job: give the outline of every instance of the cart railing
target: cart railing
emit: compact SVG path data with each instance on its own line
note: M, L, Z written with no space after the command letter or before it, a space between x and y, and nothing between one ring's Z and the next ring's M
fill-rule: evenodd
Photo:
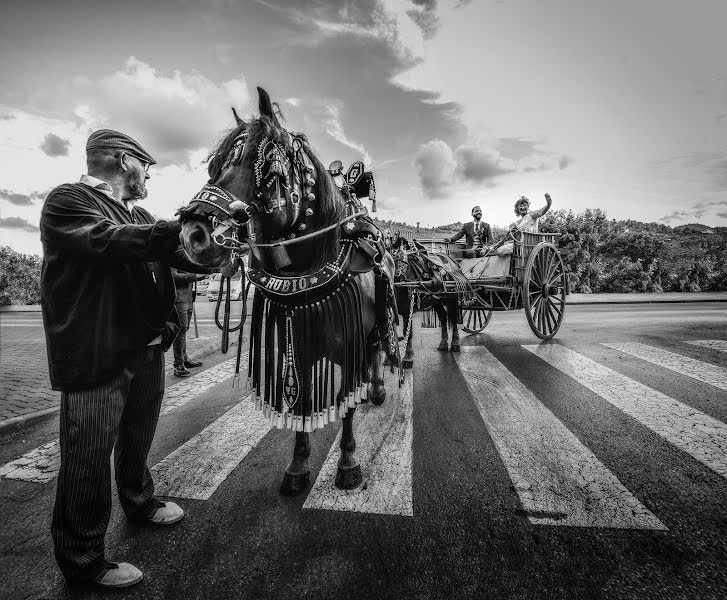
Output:
M524 279L524 271L531 252L537 245L543 242L548 242L557 246L557 239L562 234L556 233L542 233L520 232L515 234L516 238L513 250L513 274L521 283Z

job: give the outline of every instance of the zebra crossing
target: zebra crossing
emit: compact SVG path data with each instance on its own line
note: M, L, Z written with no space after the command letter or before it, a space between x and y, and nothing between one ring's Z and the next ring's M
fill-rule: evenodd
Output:
M538 398L537 391L529 388L484 346L465 346L453 359L502 461L526 516L533 525L660 530L667 526L561 421ZM354 490L340 490L333 485L339 453L340 431L304 500L303 509L356 512L415 517L413 456L415 387L417 369L424 367L416 363L400 388L394 376L387 376L387 400L382 406L362 405L356 413L355 430L364 483ZM727 425L709 415L560 344L522 345L530 360L544 362L723 478L727 478ZM158 495L212 502L216 490L259 444L263 443L271 427L245 392L239 402L152 467ZM720 393L727 390L727 369L706 359L697 360L679 352L646 344L605 342L598 345L711 387ZM43 484L55 478L59 461L59 445L56 439L0 467L0 478ZM161 415L168 415L216 385L229 385L235 359L230 359L167 388ZM684 340L684 349L727 352L726 340Z

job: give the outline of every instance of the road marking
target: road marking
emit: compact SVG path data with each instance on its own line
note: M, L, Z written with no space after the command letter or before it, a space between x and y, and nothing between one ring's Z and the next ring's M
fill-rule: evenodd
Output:
M407 516L413 516L412 480L413 403L413 370L406 370L404 385L399 388L397 375L387 373L386 384L387 398L383 405L375 406L369 402L358 406L354 420L354 429L357 447L356 452L362 468L363 484L353 490L341 490L334 486L340 452L341 431L340 430L313 487L303 505L303 509L320 509Z
M708 384L723 390L727 390L727 369L700 361L665 350L644 344L629 342L627 343L603 343L602 345L625 353Z
M60 440L55 439L0 467L0 478L20 480L38 483L44 483L56 477L60 466ZM160 416L163 416L180 407L199 395L233 375L236 358L233 358L207 369L168 387L165 391L161 409ZM246 364L247 353L243 353L241 360L241 365Z
M463 347L456 360L523 505L526 514L532 524L589 527L667 530L666 526L642 504L594 454L521 382L484 347Z
M727 479L727 425L660 392L618 373L560 345L543 344L522 346L595 393L698 461Z
M155 483L155 493L162 496L202 500L208 500L218 487L270 430L271 424L261 411L256 409L249 393L244 399L217 419L202 431L170 454L151 469Z
M693 341L686 341L685 343L692 345L703 347L727 353L727 340L695 340Z

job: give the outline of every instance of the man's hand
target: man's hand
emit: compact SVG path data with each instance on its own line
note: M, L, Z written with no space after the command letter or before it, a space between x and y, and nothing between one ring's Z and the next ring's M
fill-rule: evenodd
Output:
M550 195L547 193L545 193L545 198L548 203L551 203L552 201Z

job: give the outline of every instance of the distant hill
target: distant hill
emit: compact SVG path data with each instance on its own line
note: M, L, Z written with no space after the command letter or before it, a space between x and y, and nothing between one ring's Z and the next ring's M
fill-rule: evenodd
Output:
M680 233L715 233L715 230L711 227L705 225L699 224L687 224L679 226L673 228L674 231Z

